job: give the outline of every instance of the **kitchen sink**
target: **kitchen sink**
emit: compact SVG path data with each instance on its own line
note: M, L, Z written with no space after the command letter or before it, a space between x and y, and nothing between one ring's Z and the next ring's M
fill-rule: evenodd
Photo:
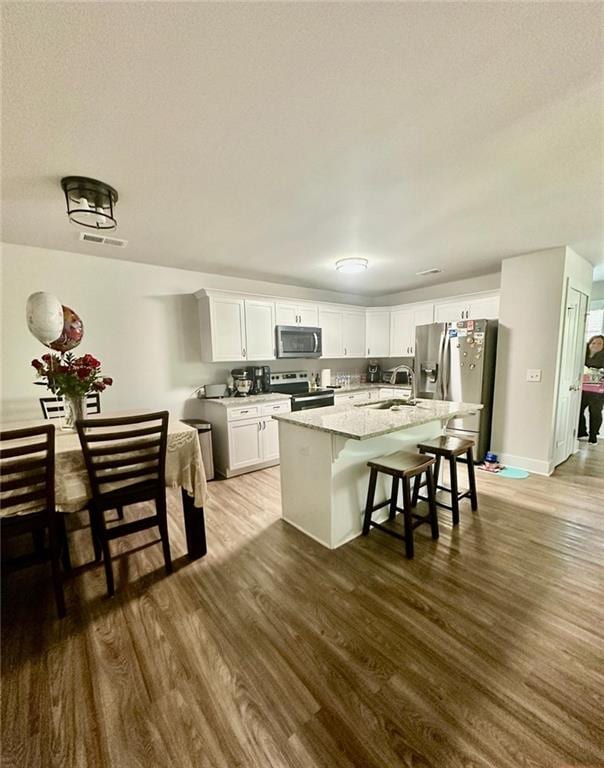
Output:
M384 400L357 404L356 407L359 407L377 410L385 410L401 407L414 407L418 404L416 402L404 399L390 399Z

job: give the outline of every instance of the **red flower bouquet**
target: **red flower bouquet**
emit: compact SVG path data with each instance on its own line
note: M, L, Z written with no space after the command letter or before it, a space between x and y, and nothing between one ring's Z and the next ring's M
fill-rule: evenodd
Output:
M48 388L56 395L72 398L82 397L89 392L100 392L113 383L113 378L103 377L101 373L101 363L89 353L77 358L70 352L62 356L55 354L47 353L42 356L40 360L34 359L31 364L36 369L38 378L45 378Z

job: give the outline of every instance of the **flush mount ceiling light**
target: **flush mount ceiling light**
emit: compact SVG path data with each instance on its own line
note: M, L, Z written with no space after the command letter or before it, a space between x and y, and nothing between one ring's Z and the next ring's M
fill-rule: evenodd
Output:
M114 206L118 199L118 192L106 183L91 178L76 176L68 176L61 179L61 185L64 192L69 220L78 227L85 227L97 230L110 230L116 228L117 222L114 216Z
M359 273L365 271L368 266L368 260L364 258L351 257L337 260L335 264L335 267L337 271L345 273Z

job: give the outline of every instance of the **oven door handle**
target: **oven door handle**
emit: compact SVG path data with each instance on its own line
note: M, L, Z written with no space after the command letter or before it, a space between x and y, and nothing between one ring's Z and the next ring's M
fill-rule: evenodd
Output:
M329 400L334 398L332 396L321 394L318 395L301 397L302 398L294 398L296 403L301 403L319 400Z

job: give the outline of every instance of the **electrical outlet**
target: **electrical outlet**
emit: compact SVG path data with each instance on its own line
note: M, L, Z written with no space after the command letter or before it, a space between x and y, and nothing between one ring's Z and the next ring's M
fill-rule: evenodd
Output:
M541 382L542 369L527 369L526 376L526 382Z

